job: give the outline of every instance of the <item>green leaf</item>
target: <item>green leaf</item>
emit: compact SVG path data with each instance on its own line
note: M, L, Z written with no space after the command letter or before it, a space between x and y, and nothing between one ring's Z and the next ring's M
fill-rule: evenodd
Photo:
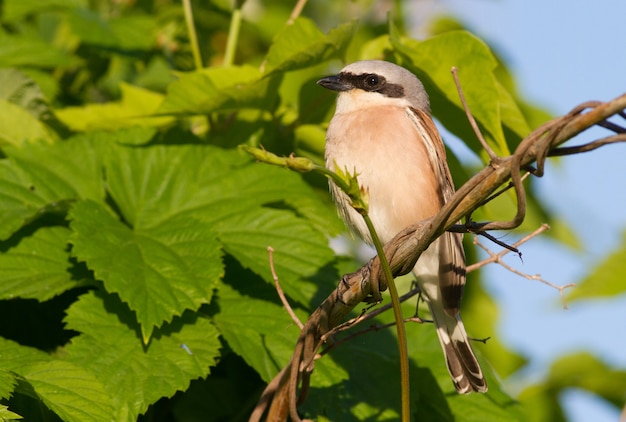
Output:
M27 111L35 118L40 119L46 116L49 112L45 97L42 91L32 79L28 77L23 73L15 69L0 69L0 98L18 106ZM11 122L19 128L19 123Z
M73 8L67 15L67 20L72 31L83 43L92 44L103 47L113 47L118 43L114 33L103 16L96 11L88 8Z
M308 304L313 294L320 289L322 284L331 285L335 283L338 274L330 267L334 261L334 254L322 232L312 229L310 223L285 210L294 209L298 215L325 214L334 219L334 212L314 201L315 195L312 190L297 174L283 169L248 162L247 166L236 167L230 170L227 177L220 179L219 189L209 190L202 206L193 210L192 215L213 227L217 231L226 251L231 254L245 266L261 276L269 283L273 283L268 261L267 247L272 246L276 252L275 265L284 290L292 298L304 304ZM207 162L202 168L208 169L213 166ZM279 209L273 211L269 206ZM195 197L199 202L202 197Z
M113 18L109 21L110 28L115 37L116 42L115 47L124 50L135 52L142 50L148 51L152 49L156 41L157 33L157 22L152 15L136 15L134 16L121 16Z
M10 145L19 146L27 142L40 141L44 141L51 142L55 140L54 134L40 121L26 110L4 99L0 99L0 125L3 129L0 135L0 146Z
M158 113L181 114L208 114L216 111L243 108L255 108L267 110L273 110L276 105L276 91L280 77L263 77L260 71L254 67L246 65L221 68L209 68L194 72L179 75L179 78L168 86L168 91L164 101L158 109Z
M621 370L613 369L593 355L586 353L578 353L564 356L555 361L551 367L547 382L553 389L561 390L571 387L581 388L599 396L611 403L617 408L621 409L624 403L624 399L626 392L626 370Z
M0 255L0 299L29 298L45 301L77 285L77 280L73 280L69 270L71 266L67 244L71 232L65 227L42 227L31 236L24 238L19 244Z
M3 21L10 22L16 21L28 15L32 14L39 13L45 10L64 9L68 9L78 7L87 7L87 0L5 0L3 3Z
M45 405L65 421L72 422L111 420L114 412L110 397L105 391L102 384L93 374L72 363L55 360L31 363L20 369L20 375L25 379Z
M108 291L117 293L136 312L144 342L148 342L154 328L189 309L196 310L202 303L209 303L215 282L223 272L219 245L211 228L193 221L168 221L149 230L132 229L121 222L102 205L92 201L81 201L76 204L71 212L73 253L94 271L96 278L103 281Z
M572 388L582 389L598 396L610 403L617 409L623 408L626 382L626 371L613 369L593 355L586 353L576 353L563 356L554 362L546 379L539 384L533 385L521 392L520 398L528 412L529 420L542 422L561 421L566 421L562 406L559 402L559 396L566 390Z
M0 406L0 421L4 422L7 421L23 419L22 416L10 411L7 406L1 405Z
M102 14L87 8L75 8L67 15L70 28L80 38L81 42L109 49L136 50L148 50L153 46L156 26L156 21L152 18L140 15L130 16L119 16L105 19Z
M624 265L626 261L626 230L622 235L622 242L615 250L590 272L575 288L570 290L567 300L578 300L601 297L609 297L621 294L626 290L624 279L626 272Z
M9 399L12 395L15 388L18 382L16 374L13 373L3 368L0 371L0 399Z
M0 31L0 67L15 67L26 66L38 68L50 68L57 67L68 68L80 64L80 60L75 57L52 46L47 42L38 38L25 36L14 36L5 34Z
M206 320L188 312L160 329L145 347L138 335L140 329L132 312L113 295L107 295L101 292L91 292L83 296L68 309L66 321L68 328L81 332L66 349L68 361L92 371L112 398L111 403L115 409L115 416L107 420L136 422L138 415L145 412L150 404L162 397L170 397L179 390L184 392L192 379L207 376L219 355L220 344L217 329Z
M104 199L104 190L101 172L101 153L97 146L97 134L89 138L78 138L65 142L50 145L44 144L34 144L26 145L21 148L5 148L4 151L8 158L0 161L0 218L3 223L0 227L0 239L6 239L24 225L49 212L67 212L68 203L79 197L98 199Z
M93 374L79 365L52 358L47 354L36 349L20 345L12 341L0 338L0 369L16 373L20 381L18 391L37 397L51 410L61 417L65 421L92 421L113 420L114 410L110 397L105 391L103 385Z
M312 196L311 191L297 175L253 163L234 152L199 146L154 146L147 148L112 147L105 163L109 192L122 217L113 215L101 204L91 201L78 202L72 212L73 253L89 267L110 291L119 293L121 297L136 313L146 340L153 328L188 309L195 309L210 300L214 283L223 273L220 245L242 263L272 282L266 258L268 245L273 245L284 257L278 266L286 280L285 291L300 301L308 301L318 287L319 270L335 259L325 237L289 211L274 211L263 206L269 203L280 208L303 207L302 213L314 212L310 201L298 200Z
M333 264L334 255L328 246L326 238L319 232L312 229L311 225L287 212L267 210L260 210L255 213L251 212L239 214L221 221L215 229L220 233L219 237L224 246L225 251L234 256L244 267L249 268L269 282L273 281L269 265L267 247L271 246L275 251L274 258L275 269L281 280L282 287L289 296L306 305L320 288L320 282L325 281L324 285L328 286L339 278L334 271L325 271L324 266Z
M469 107L495 151L501 155L509 155L509 145L515 145L520 138L527 134L530 130L517 105L495 77L497 62L487 45L475 36L465 31L452 31L433 37L421 42L401 38L391 25L391 40L395 50L403 65L413 71L421 79L430 95L433 112L446 128L465 141L470 148L478 154L482 154L482 149L471 129L462 107L454 80L450 71L454 65L459 69L459 78ZM503 129L503 124L518 136L507 143Z
M262 379L268 382L287 364L293 352L293 348L299 334L299 330L282 307L267 300L262 300L242 294L226 283L220 283L216 299L221 311L214 316L214 323L232 350L243 358L253 368L258 372Z
M347 46L351 40L356 27L356 21L342 24L332 30L326 35L319 30L314 22L306 18L300 17L277 33L266 57L264 70L265 74L290 71L309 67L331 59L339 55Z
M74 131L112 130L137 126L160 127L173 123L173 119L169 117L156 117L152 116L156 111L163 98L162 94L157 93L121 82L120 86L122 101L103 104L90 104L78 107L69 107L55 111L56 117Z
M535 422L565 422L567 421L557 393L544 384L530 386L520 393L519 399L524 405L526 412L527 420Z
M109 49L113 48L125 50L149 50L153 46L156 29L156 21L152 17L136 15L132 16L118 16L108 19L104 19L102 14L87 8L73 8L71 12L67 14L67 20L73 33L80 38L81 42Z

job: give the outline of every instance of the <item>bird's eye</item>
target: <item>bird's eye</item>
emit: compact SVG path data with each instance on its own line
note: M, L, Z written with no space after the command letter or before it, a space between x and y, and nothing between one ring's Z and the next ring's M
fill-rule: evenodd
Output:
M365 82L368 87L373 88L378 86L380 82L380 77L379 79L378 75L372 74L370 74L365 77Z

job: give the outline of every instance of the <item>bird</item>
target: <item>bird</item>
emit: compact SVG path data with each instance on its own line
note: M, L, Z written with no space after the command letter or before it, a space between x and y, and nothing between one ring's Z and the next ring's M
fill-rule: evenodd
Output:
M429 98L421 81L407 69L390 62L378 60L363 60L346 65L338 74L322 78L317 83L327 89L338 92L335 112L326 130L325 163L329 170L354 173L362 191L367 192L369 203L368 214L379 237L384 244L405 228L435 215L455 192L447 162L445 148L440 134L431 116ZM459 313L461 299L466 279L466 265L461 233L445 232L423 252L412 271L416 278L423 298L429 307L451 378L456 389L461 394L487 391L487 386L481 367L475 356ZM330 180L330 190L340 215L350 230L370 245L372 240L362 215L354 209L348 196Z

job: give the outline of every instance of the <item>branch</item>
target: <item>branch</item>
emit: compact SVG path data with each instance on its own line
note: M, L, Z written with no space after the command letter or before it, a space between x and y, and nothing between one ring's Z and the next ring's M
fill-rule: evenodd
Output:
M405 229L383 247L394 277L406 274L411 271L422 252L445 231L454 227L457 222L468 216L503 185L511 181L516 191L518 202L518 211L512 220L503 222L468 223L465 227L470 231L498 230L515 228L523 221L525 213L525 195L521 182L520 172L535 162L536 168L532 174L538 177L542 177L546 157L560 154L559 146L590 127L598 125L614 115L622 115L626 107L626 94L607 102L592 102L581 104L566 115L555 119L543 125L534 131L520 143L512 156L493 159L490 164L461 187L435 216ZM301 331L290 365L278 375L278 382L271 382L273 397L267 420L286 420L288 412L297 422L298 383L302 382L302 392L308 390L308 381L313 370L317 351L328 333L340 324L349 313L372 293L372 285L382 279L380 260L377 255L356 272L344 275L336 288L313 313ZM594 149L607 143L624 142L623 133L609 138L610 142L600 140L569 152L576 153ZM250 421L258 421L264 412L267 401L267 389L260 403Z

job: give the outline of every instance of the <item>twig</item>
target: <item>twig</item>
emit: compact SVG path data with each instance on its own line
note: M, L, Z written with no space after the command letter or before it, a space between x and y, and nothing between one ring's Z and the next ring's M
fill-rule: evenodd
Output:
M269 259L269 263L276 290L283 305L293 321L302 331L304 325L299 319L291 307L279 283L279 279L275 270L274 261L273 256L274 250L270 245L267 248Z
M597 125L613 131L618 134L626 132L626 129L622 127L607 120L599 123Z
M517 202L517 210L516 214L512 220L503 222L492 222L485 224L479 224L473 228L477 231L496 230L510 230L519 226L522 222L525 216L526 208L526 198L519 172L522 167L520 154L515 154L510 157L511 162L510 183L515 190ZM490 158L490 166L497 168L503 161L491 148L485 140L467 104L460 82L458 75L458 70L454 65L451 70L463 108L470 123L478 139Z
M349 335L331 344L320 352L314 359L318 359L322 357L339 346L350 341L351 340L362 335L370 332L374 332L389 328L395 326L397 322L392 322L384 324L374 324L364 329ZM414 316L415 317L408 317L403 319L404 323L410 322L417 323L421 324L425 322L431 322L429 321L425 321L418 317ZM361 320L354 324L362 322Z
M468 120L474 132L482 146L489 156L491 162L496 162L499 158L495 152L493 151L484 138L478 127L477 123L470 110L466 101L464 93L462 89L458 75L458 68L454 65L451 70L457 89L461 103L466 114Z
M509 252L509 250L504 250L497 254L494 253L481 243L475 238L474 244L481 248L490 255L488 258L474 265L472 271L490 263L496 263L511 272L526 279L538 281L558 290L562 301L563 308L567 310L568 308L564 295L564 289L575 286L575 284L571 283L561 286L552 283L542 278L539 274L533 275L527 274L518 270L507 264L501 258ZM528 235L516 243L521 244L529 240L549 228L548 224L544 224L532 233Z
M618 134L620 135L615 135L591 142L591 143L578 146L563 147L555 149L549 152L548 156L561 156L575 154L579 153L592 151L598 148L609 144L622 142L626 142L626 134Z
M511 250L507 248L497 254L491 253L489 258L479 262L471 265L467 267L466 271L468 272L474 271L490 263L495 262L502 257L510 252L516 252ZM545 231L550 229L549 225L544 223L537 229L516 242L511 246L516 249L533 238L537 236ZM478 242L476 241L473 243L478 244Z

